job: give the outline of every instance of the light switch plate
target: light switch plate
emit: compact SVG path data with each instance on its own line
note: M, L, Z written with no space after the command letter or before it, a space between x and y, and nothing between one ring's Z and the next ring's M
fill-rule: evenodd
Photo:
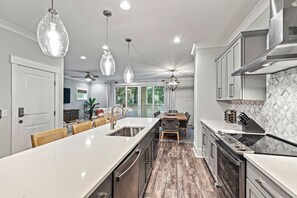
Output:
M8 114L8 110L2 110L2 118L7 118Z

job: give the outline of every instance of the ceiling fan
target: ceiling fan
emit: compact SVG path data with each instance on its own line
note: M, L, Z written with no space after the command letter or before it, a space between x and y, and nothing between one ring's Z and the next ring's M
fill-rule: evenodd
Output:
M89 82L91 81L95 81L97 80L95 79L100 77L98 75L94 75L89 72L88 73L87 71L85 76L69 76L72 78L80 78L84 79Z

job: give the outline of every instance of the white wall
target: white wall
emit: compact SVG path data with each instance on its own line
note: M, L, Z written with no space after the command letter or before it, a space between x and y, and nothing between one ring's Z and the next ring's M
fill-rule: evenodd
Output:
M183 113L188 112L191 114L191 117L189 121L189 124L193 124L194 116L194 78L183 78L179 79L180 82L179 87L175 90L174 99L174 109L175 109Z
M200 121L202 119L223 120L223 109L216 100L216 70L215 59L223 50L222 46L217 48L196 48L194 51L195 72L194 87L194 113L195 117L194 122L194 148L197 156L201 156L202 140L202 127Z
M89 83L81 81L71 79L67 78L64 78L64 88L70 88L70 103L68 104L64 104L64 109L79 109L79 119L84 119L84 109L83 105L85 101L80 100L76 100L76 88L83 88L89 90L89 97L93 97L90 94L90 87Z
M11 77L12 76L11 69L11 65L9 57L11 55L17 56L23 58L34 61L60 68L61 73L60 77L60 110L58 114L61 119L64 111L62 106L63 102L63 92L62 88L63 86L64 64L63 58L52 58L47 56L42 53L39 47L37 42L10 31L1 27L0 28L0 66L1 70L0 75L0 91L1 95L0 100L0 109L8 110L8 117L6 118L0 119L0 158L11 154L11 104L12 96L11 88L12 90ZM62 125L62 118L61 123Z
M89 96L93 98L96 98L96 101L100 103L100 107L103 108L107 108L107 89L106 84L103 82L94 82L90 83L90 94Z

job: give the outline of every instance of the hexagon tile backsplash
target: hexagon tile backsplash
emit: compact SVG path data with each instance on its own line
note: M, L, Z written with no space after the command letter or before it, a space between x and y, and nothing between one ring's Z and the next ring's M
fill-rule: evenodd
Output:
M230 105L230 109L234 109L239 112L243 111L249 116L256 120L261 126L265 128L266 132L275 135L293 142L297 143L297 68L293 68L288 70L282 71L275 74L267 75L267 81L266 79L267 89L266 98L267 98L265 102L245 101L232 101Z

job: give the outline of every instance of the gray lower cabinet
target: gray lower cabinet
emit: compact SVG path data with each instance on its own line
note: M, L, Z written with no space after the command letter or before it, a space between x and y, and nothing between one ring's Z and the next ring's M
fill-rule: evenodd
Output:
M246 178L246 184L247 182L246 189L246 197L249 198L278 198L291 198L291 196L287 194L287 192L279 186L262 172L248 161L247 163Z
M138 184L139 192L139 197L143 197L145 192L146 187L148 183L152 170L154 161L156 157L158 150L158 138L159 140L158 134L159 128L159 124L158 124L154 126L154 127L151 131L140 143L141 154L139 168L139 186Z
M216 181L217 181L217 151L216 140L214 137L213 133L208 127L203 124L202 125L202 154L205 160L207 165L208 165L209 169L213 176Z
M109 175L101 184L89 197L92 198L110 198L114 197L112 195L112 175Z
M246 179L246 198L264 198L264 197L259 191L249 180L250 179Z

